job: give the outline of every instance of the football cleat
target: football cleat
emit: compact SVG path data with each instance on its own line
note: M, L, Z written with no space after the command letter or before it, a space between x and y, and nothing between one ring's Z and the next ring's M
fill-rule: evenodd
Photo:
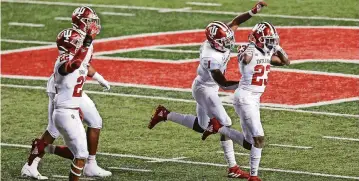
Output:
M111 172L103 169L96 164L98 163L87 163L84 168L83 172L84 176L91 177L100 177L102 178L111 176L112 174Z
M31 164L33 165L28 165L28 163L27 164L26 162L22 168L21 173L21 177L27 178L31 178L37 180L46 180L49 178L45 176L43 176L38 172L37 167L38 164L36 163ZM35 161L33 162L37 162L39 161Z
M250 176L248 179L248 181L261 181L261 179L257 176Z
M154 112L153 116L152 117L148 126L149 129L151 129L157 124L162 121L166 121L167 119L167 115L171 112L167 110L164 106L160 105L159 105Z
M240 178L247 179L251 176L250 175L249 173L244 171L240 169L238 165L236 165L234 166L230 168L229 167L228 173L228 177L231 178Z
M210 119L210 120L209 124L207 128L203 133L202 136L202 140L204 140L209 136L212 134L216 134L218 131L222 126L219 121L215 118L214 118Z
M44 148L45 150L45 148L48 144L43 140L36 138L34 141L33 139L32 146L29 157L28 158L28 165L30 166L34 160L34 159L40 155L45 153Z

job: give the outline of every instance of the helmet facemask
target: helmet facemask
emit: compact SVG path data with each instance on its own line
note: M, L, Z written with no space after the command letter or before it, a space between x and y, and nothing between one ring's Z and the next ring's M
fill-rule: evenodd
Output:
M224 37L220 39L215 40L215 41L217 44L217 46L215 46L215 50L216 49L220 51L225 51L232 50L234 46L235 42L234 34L233 31L229 30L231 31L226 32L226 37Z

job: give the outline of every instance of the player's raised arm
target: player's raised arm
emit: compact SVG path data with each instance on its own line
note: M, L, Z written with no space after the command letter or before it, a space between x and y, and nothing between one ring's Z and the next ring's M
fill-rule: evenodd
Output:
M257 3L256 4L252 9L247 12L237 16L230 22L226 24L234 31L237 30L238 26L243 23L249 19L255 14L256 14L261 11L262 7L266 6L268 5L264 2L261 1Z
M89 48L92 42L92 37L87 35L85 38L85 41L84 39L83 44L79 49L71 60L69 60L65 63L59 67L59 73L62 75L66 75L73 72L80 67L87 54Z

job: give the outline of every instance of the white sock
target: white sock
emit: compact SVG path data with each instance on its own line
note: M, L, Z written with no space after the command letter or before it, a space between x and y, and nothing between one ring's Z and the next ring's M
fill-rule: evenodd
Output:
M31 165L31 167L37 168L39 163L41 159L40 157L36 157L33 161ZM26 162L26 164L27 164L27 163Z
M196 118L196 116L190 115L180 114L175 112L171 112L167 115L167 119L171 121L182 125L187 127L191 129L193 129L194 122Z
M229 138L242 146L243 146L243 142L245 138L244 139L244 135L240 132L231 128L224 126L223 126L217 131L223 135L227 136Z
M96 163L96 155L89 155L87 161L87 163Z
M54 153L56 146L51 144L50 144L46 146L44 150L46 154L47 153L54 154Z
M221 141L221 145L223 149L224 153L224 157L229 167L230 168L236 165L237 165L235 158L234 150L233 145L233 141L231 140L227 140L225 141Z
M257 148L252 145L251 151L250 154L250 175L253 176L257 176L258 174L258 170L261 157L262 148Z

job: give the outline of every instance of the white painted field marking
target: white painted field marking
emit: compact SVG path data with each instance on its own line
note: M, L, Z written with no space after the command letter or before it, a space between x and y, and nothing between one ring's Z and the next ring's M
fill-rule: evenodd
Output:
M306 70L294 69L280 68L276 68L274 67L270 69L276 71L280 72L284 72L301 73L310 74L319 75L336 76L340 77L344 77L355 78L359 79L359 75L348 74L340 73L332 73L328 72L314 71Z
M189 157L178 157L174 158L170 158L173 160L180 160L188 158ZM149 162L153 163L166 162L162 160L155 161L157 160L153 160L151 161L146 161Z
M249 153L245 153L236 152L233 154L237 155L248 156L251 155ZM219 153L224 154L224 152L222 151L218 151L215 153Z
M115 37L112 37L95 40L95 42L104 42L134 38L138 38L151 36L155 36L171 34L191 33L192 32L203 32L203 29L196 29L192 30L185 30L171 31L163 32L147 33L131 35ZM316 29L359 29L359 27L351 26L278 26L275 28L280 29L309 29L307 28ZM1 51L1 54L7 54L21 52L37 50L41 50L45 49L56 48L56 45L47 45L45 46L41 46L24 48L18 49ZM253 28L251 27L239 27L238 30L250 30ZM189 43L187 46L200 45L203 43ZM164 45L167 46L172 46L174 47L179 45L177 44L173 45ZM187 45L185 44L181 44L181 46L185 46ZM146 47L142 49L145 49L150 47ZM83 4L79 4L80 7ZM31 1L25 1L28 2L33 2ZM113 51L108 51L111 52Z
M162 100L171 101L186 102L191 103L195 103L195 101L193 100L184 99L180 99L164 97L151 96L135 95L131 94L111 93L107 92L89 91L84 91L91 94L106 95L108 95L124 97L143 98L148 99ZM333 116L348 117L359 118L359 115L345 114L327 112L311 111L292 109L284 108L266 107L261 105L261 109L274 110L283 111L294 112L305 113L323 115ZM1 84L2 87L22 88L25 89L38 89L43 90L47 89L45 87L35 86L19 85L5 84ZM234 105L230 104L223 103L223 105L228 106L232 106Z
M175 9L169 8L159 8L158 11L160 13L176 12L185 12L189 10L191 10L191 8L189 7L185 7L183 8L179 8Z
M98 4L84 4L80 3L60 2L39 1L17 0L2 0L2 2L18 3L33 4L51 5L66 6L78 7L79 6L86 6L104 8L130 9L141 10L146 10L162 12L174 12L193 13L212 14L233 15L237 15L242 13L244 12L229 12L223 11L201 10L193 10L187 7L183 8L164 8L152 7L134 6L118 5L114 5L106 4L108 5ZM281 15L265 14L259 13L261 14L256 14L256 16L267 17L285 18L294 19L302 19L321 20L344 21L348 21L359 22L359 19L351 18L334 18L330 17L308 16L303 16Z
M197 51L193 50L187 50L173 49L157 48L149 48L151 49L147 49L145 50L154 51L166 52L181 53L194 53L199 54L199 53L198 49Z
M58 175L53 175L50 177L54 178L58 178L67 179L70 178L68 176ZM97 180L93 178L84 177L80 177L80 180Z
M103 155L116 157L129 158L133 158L147 160L162 160L170 162L188 164L199 165L212 166L223 167L227 167L227 164L221 164L202 162L189 161L181 160L165 159L159 158L131 155L124 154L104 153L99 152L96 154L101 155ZM280 172L285 173L289 173L307 175L320 176L324 177L339 178L350 179L359 180L359 177L350 176L336 175L320 173L307 172L303 171L289 170L280 169L266 168L262 168L261 166L260 170L265 171ZM24 148L25 145L16 144L0 143L1 146L16 147ZM245 166L241 166L248 169L251 167ZM30 148L29 144L26 148Z
M6 39L0 39L1 42L16 43L20 43L33 44L37 44L48 45L52 45L56 43L52 42L38 41L26 40L22 40Z
M299 146L289 145L275 144L268 144L271 146L283 147L290 148L307 149L311 149L314 147L303 146Z
M8 25L11 26L17 26L32 27L37 27L42 28L40 27L45 27L45 25L43 24L39 24L27 23L13 22L9 22Z
M108 95L126 97L142 98L149 99L161 100L172 101L195 103L195 100L181 99L164 97L150 96L137 95L127 94L116 93L104 92L90 91L86 91L84 92L95 94L104 95ZM269 107L265 107L265 105L271 105L273 105L269 103L260 104L262 109L263 109L286 111L294 112L307 113L325 115L333 116L352 117L359 118L359 115L343 114L326 112L312 111L299 110L293 109L279 108ZM6 84L1 84L1 86L8 87L18 88L33 89L45 89L45 87L33 86L16 85ZM228 104L224 103L223 105L229 106L233 106L232 104ZM277 106L280 104L274 104Z
M109 169L118 170L134 171L139 172L152 172L152 170L142 169L129 168L121 167L108 167Z
M95 59L102 60L106 60L123 61L132 61L145 62L162 63L183 64L182 63L198 62L199 60L197 59L193 59L177 60L173 60L159 59L141 58L135 58L123 57L119 57L101 56L94 56Z
M302 59L300 60L291 60L291 64L295 64L308 63L314 62L323 63L346 63L359 64L359 60L351 59Z
M108 15L121 16L135 16L135 14L131 13L125 13L111 12L101 12L100 14L104 15Z
M291 107L295 109L300 108L306 108L320 106L334 104L342 103L346 102L359 101L359 97L353 97L351 98L347 98L334 100L328 101L323 101L316 103L312 103L296 105L295 105ZM359 110L358 113L359 115Z
M187 2L185 3L189 5L202 6L218 6L216 7L221 6L222 6L222 4L216 3L212 3L198 2Z
M63 21L70 21L73 19L70 17L55 17L54 20Z
M344 140L353 141L359 141L359 139L355 138L348 138L342 137L328 136L323 136L323 138L330 139Z

